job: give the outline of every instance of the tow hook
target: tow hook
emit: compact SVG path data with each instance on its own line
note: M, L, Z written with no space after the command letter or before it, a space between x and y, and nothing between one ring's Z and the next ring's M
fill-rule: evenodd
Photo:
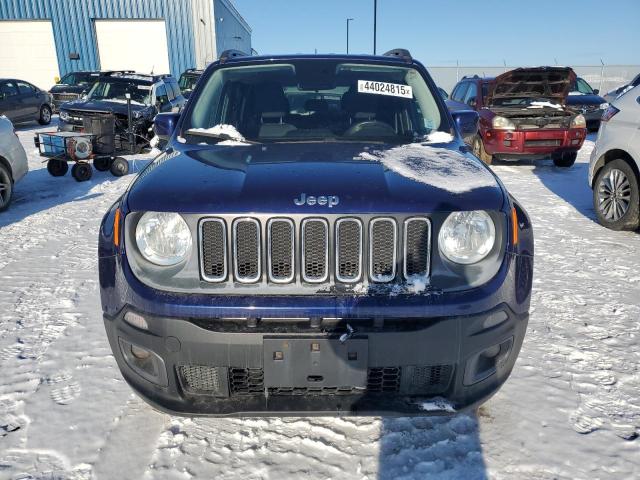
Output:
M340 337L339 339L341 343L344 343L348 340L354 335L355 331L355 329L348 324L347 323L346 329L347 327L347 332L343 333Z

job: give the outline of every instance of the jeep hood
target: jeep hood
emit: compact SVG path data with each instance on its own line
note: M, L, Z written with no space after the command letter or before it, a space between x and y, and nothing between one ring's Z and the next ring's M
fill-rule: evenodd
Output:
M49 93L76 93L80 94L86 90L90 89L90 85L77 85L57 84L52 87L49 91Z
M460 152L457 143L454 150L416 144L392 147L374 146L366 147L362 144L304 144L190 146L180 144L179 149L159 156L140 174L127 193L127 205L130 211L175 211L185 213L298 213L318 214L339 213L426 213L438 211L472 210L477 209L497 210L503 207L504 197L502 189L492 172L471 154ZM300 199L302 192L308 196L339 196L339 205L296 205L293 199Z
M126 102L103 100L75 100L64 104L63 110L72 110L82 112L111 112L117 114L126 116L128 114ZM153 107L149 105L144 105L133 103L131 105L132 112L149 110L149 115L152 115Z
M487 96L487 104L490 106L505 100L517 98L529 98L535 100L547 100L553 103L564 105L569 92L576 79L576 73L569 67L534 67L530 68L520 68L503 73L495 78Z

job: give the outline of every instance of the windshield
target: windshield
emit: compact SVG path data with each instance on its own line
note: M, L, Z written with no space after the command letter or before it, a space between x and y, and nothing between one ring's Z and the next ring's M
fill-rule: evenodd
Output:
M223 68L216 71L208 80L183 126L183 137L189 129L211 129L218 125L232 125L246 140L264 142L335 141L374 141L394 143L405 143L417 140L440 128L442 120L438 105L420 72L410 66L373 65L362 63L343 63L328 60L322 61L313 59L283 64L255 65ZM189 139L187 134L187 141L200 142L202 138Z
M179 80L179 86L182 91L189 91L193 90L199 78L199 75L186 74L182 74Z
M126 93L130 91L132 103L150 105L151 83L134 82L125 80L108 80L102 79L94 84L88 95L88 99L93 100L103 100L120 101L127 102Z

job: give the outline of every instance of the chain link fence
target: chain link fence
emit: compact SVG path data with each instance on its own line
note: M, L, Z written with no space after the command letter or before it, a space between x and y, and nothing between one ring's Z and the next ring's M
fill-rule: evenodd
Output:
M640 71L640 65L589 65L585 66L574 66L572 67L578 76L584 78L594 89L598 89L603 94L632 80ZM468 66L450 67L436 66L434 67L427 67L430 73L438 85L450 93L457 82L465 75L496 76L506 71L516 68L515 66L486 66L472 67Z

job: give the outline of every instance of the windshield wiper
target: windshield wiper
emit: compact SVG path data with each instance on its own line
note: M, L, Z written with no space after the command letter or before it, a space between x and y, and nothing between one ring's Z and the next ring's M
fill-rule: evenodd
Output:
M233 141L241 143L254 144L260 144L260 142L244 139L239 139L231 135L224 133L216 133L204 131L194 129L190 129L185 132L185 134L190 136L203 137L220 141Z

